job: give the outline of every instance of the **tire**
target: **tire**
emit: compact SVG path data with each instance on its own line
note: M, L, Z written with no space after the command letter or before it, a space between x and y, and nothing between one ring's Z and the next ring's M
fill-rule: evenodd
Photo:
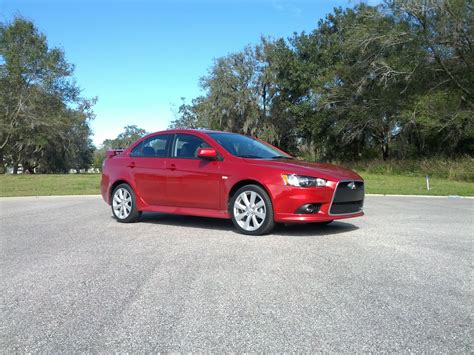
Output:
M111 206L113 215L116 220L121 223L131 223L135 222L140 218L141 212L137 210L136 205L136 198L135 194L133 190L129 185L124 183L119 185L113 190L111 198Z
M258 185L246 185L237 190L231 200L229 208L233 224L240 233L248 235L261 235L270 233L273 229L275 225L271 200L266 191Z

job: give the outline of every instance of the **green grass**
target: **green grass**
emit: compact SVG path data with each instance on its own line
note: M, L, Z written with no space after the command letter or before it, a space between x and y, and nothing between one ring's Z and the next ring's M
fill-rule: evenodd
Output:
M421 195L447 195L474 196L474 182L456 181L440 178L430 178L430 190L426 190L426 182L425 177L419 176L389 175L376 174L360 172L365 181L365 189L366 193L379 194Z
M379 160L361 161L353 162L349 161L343 162L336 162L340 165L357 171L361 171L372 174L381 175L412 176L424 177L427 175L434 178L447 179L453 181L461 181L474 182L474 157L466 156L455 159L438 158L434 157L429 159L411 159L383 161Z
M96 194L100 194L100 174L67 174L65 175L0 175L0 196L35 196L58 195L75 195ZM360 172L365 180L366 189L366 193L385 194L445 195L474 196L474 182L456 181L440 178L430 178L431 191L427 191L425 178L421 176L412 176L377 174Z
M100 194L100 174L66 174L62 175L58 174L30 175L22 174L20 175L0 175L0 196L36 196L59 195L77 195Z

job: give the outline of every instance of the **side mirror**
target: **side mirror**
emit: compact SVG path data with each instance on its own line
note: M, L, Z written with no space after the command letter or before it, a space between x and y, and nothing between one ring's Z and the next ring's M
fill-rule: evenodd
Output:
M203 159L210 160L216 160L217 158L217 153L215 149L211 148L200 148L198 152L198 157Z

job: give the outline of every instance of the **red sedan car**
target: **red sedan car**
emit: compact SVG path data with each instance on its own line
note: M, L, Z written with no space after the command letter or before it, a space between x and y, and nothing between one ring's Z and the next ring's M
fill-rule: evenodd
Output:
M236 228L242 233L254 235L269 233L276 222L291 223L317 222L326 224L338 219L363 216L364 184L362 178L353 171L329 164L311 163L297 160L286 153L260 140L233 133L202 130L170 130L150 134L137 141L125 150L108 151L103 167L101 190L104 200L111 205L113 214L118 222L135 222L143 211L222 218L231 218Z

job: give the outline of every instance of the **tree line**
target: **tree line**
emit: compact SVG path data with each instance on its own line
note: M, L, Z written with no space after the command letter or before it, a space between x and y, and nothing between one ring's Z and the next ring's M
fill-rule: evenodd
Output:
M313 160L354 160L423 158L435 155L447 158L474 154L474 65L473 0L387 0L379 6L358 5L347 9L337 8L320 21L311 33L296 33L285 39L262 38L256 45L249 45L242 50L217 59L199 83L204 93L188 102L184 99L170 128L210 128L258 136L296 155ZM116 139L104 141L98 149L92 144L90 123L95 117L93 110L96 98L83 98L74 77L74 66L66 60L64 50L49 47L45 35L39 32L31 21L17 16L11 23L0 23L0 173L9 165L16 172L19 166L30 172L58 173L101 166L107 148L124 148L147 132L135 125L127 126Z
M391 0L378 6L358 5L353 8L335 10L318 23L317 28L310 33L295 34L287 39L262 38L258 44L217 59L199 84L205 93L188 103L184 100L171 127L207 128L237 132L257 136L293 153L311 159L334 160L357 160L429 157L433 155L451 157L474 153L474 66L473 3L469 0Z

